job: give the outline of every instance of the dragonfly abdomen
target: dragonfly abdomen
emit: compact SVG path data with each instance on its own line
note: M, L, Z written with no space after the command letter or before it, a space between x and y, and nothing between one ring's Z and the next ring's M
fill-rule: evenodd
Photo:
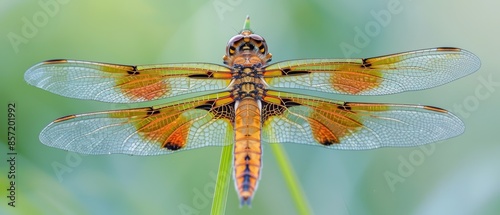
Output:
M262 153L260 136L261 124L259 101L249 97L242 99L238 104L235 117L235 134L234 157L234 176L236 188L242 205L245 204L250 204L251 199L257 187L257 184L260 177L261 161L261 157Z

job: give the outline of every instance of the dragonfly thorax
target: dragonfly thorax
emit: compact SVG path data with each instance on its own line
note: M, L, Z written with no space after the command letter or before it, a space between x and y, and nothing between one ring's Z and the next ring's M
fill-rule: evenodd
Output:
M232 95L236 100L240 100L244 98L251 97L258 100L262 97L265 85L262 79L262 67L271 61L272 56L268 51L267 45L263 37L253 33L249 29L244 29L237 35L231 38L228 43L226 49L226 55L223 56L224 64L231 66L234 80L232 84Z
M233 68L233 76L234 80L232 84L232 94L235 100L240 100L244 98L250 97L260 101L264 93L265 89L265 84L262 78L262 73L261 64L259 63L249 67L245 67L239 64L235 64Z

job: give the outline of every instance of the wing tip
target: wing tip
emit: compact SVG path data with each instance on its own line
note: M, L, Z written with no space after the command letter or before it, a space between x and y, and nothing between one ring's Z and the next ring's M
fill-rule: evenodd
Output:
M438 138L431 142L429 142L422 144L422 145L445 140L453 138L459 136L465 132L466 127L464 122L457 116L451 112L447 110L431 106L424 106L424 109L436 112L442 113L443 117L445 117L447 122L447 126L441 126L435 129L440 129L444 131L439 133L440 134Z
M469 51L465 49L453 47L439 47L434 49L439 52L454 52L461 53L465 55L469 58L469 61L467 62L471 62L471 65L475 65L470 68L470 73L472 73L478 70L481 66L481 61L479 57L470 51Z
M41 88L43 87L39 85L41 81L40 79L40 75L44 72L38 72L38 68L39 69L46 65L55 64L59 64L68 63L69 61L70 60L62 59L53 59L51 60L43 61L34 65L27 69L24 75L24 79L28 84Z

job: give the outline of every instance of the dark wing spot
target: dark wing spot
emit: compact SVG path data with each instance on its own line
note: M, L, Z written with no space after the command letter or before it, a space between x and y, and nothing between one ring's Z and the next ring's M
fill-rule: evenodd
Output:
M286 68L281 70L282 71L282 75L297 75L310 74L310 72L309 71L305 71L291 70L290 68Z
M337 108L342 110L349 111L351 110L351 107L347 105L343 104L345 105L338 105Z
M438 50L436 51L457 51L457 52L462 50L460 48L450 47L440 47L436 49Z
M290 75L297 75L310 74L310 72L308 71L291 71L287 74Z
M329 146L334 144L338 144L339 143L333 140L327 140L323 142L320 143L325 146Z
M283 101L282 105L283 105L288 108L288 107L299 106L302 104L289 100L291 99L282 99L282 103Z
M136 66L132 66L133 69L126 72L130 75L136 75L141 74L139 73L141 72L137 71L137 67Z
M182 148L182 145L171 142L167 142L164 146L164 148L168 149L169 150L175 151L178 150Z
M368 68L372 66L372 64L365 61L368 59L364 58L363 60L362 58L362 63L361 67Z
M141 73L138 71L128 71L126 72L130 75L137 75Z
M68 61L65 59L51 59L53 60L49 60L42 62L45 64L54 64L65 63Z
M351 107L349 102L345 102L341 105L338 105L337 108L341 110L350 111L351 111L352 107Z
M196 74L190 75L187 77L194 78L209 78L213 76L213 72L212 71L208 71L204 74Z
M68 120L76 118L76 115L70 115L62 117L61 117L55 120L54 119L54 123Z
M149 115L153 115L161 113L160 112L160 110L159 109L155 109L151 107L150 107L148 111L147 112L148 117Z
M438 107L430 106L423 106L423 108L428 110L444 113L448 113L448 111L444 109Z
M207 102L203 104L196 107L194 108L196 109L200 109L209 111L210 110L213 108L215 101L207 101Z

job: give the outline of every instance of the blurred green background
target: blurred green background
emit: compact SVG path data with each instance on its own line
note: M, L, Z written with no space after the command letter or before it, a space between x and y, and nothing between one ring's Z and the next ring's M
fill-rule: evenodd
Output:
M361 1L302 1L298 0L258 1L227 0L197 1L150 1L43 0L37 1L15 0L0 0L0 56L2 68L0 74L0 140L1 144L0 179L0 214L208 214L221 148L205 148L166 156L146 157L121 155L83 156L42 145L37 138L41 129L55 118L70 114L101 110L137 107L142 105L111 104L64 98L27 85L23 79L24 72L31 66L43 60L65 58L127 64L148 64L186 62L200 62L221 63L227 41L241 29L245 16L250 14L254 31L266 38L275 62L289 59L367 57L431 47L450 46L464 48L479 56L483 65L478 72L449 84L432 89L389 96L355 97L331 95L331 98L345 100L426 104L441 107L454 112L465 121L467 128L464 135L421 148L389 148L366 151L337 151L299 145L285 146L311 208L315 214L500 214L500 144L499 137L500 76L498 65L500 22L500 1L431 1L389 0L373 2ZM251 208L240 208L236 192L231 184L226 214L297 214L273 156L265 145L262 178ZM16 208L7 207L7 103L16 103L17 153ZM368 41L353 54L341 52L340 43L355 45L356 28L362 29L378 21L370 12L379 13L395 7L390 19L377 32L375 27ZM481 80L493 79L493 85L487 86Z

